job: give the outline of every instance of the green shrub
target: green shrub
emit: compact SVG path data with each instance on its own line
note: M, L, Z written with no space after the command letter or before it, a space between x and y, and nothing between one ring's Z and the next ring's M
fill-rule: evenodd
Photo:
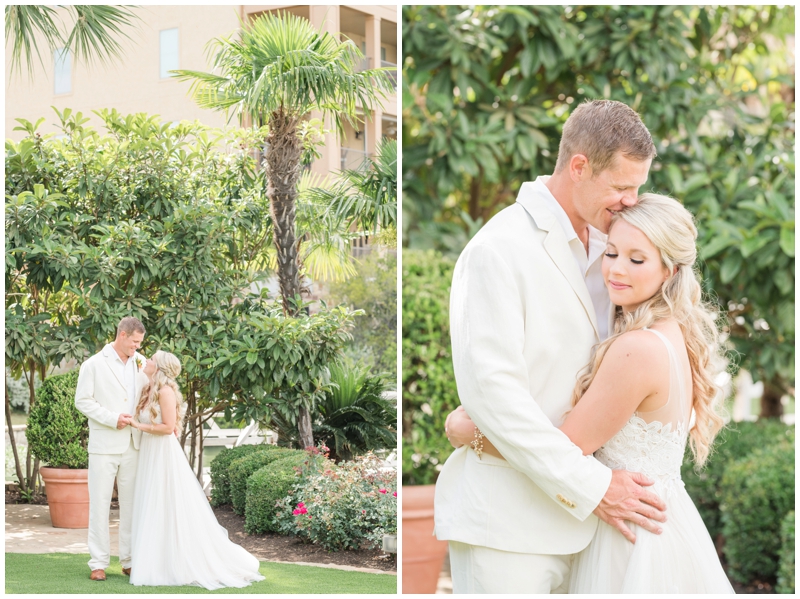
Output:
M245 512L245 531L249 534L278 531L275 521L276 510L278 502L287 496L298 480L309 474L309 470L315 471L319 468L331 468L332 463L312 457L307 451L292 451L289 455L260 468L250 476L247 482Z
M251 453L233 461L229 468L229 480L231 503L234 512L240 515L244 515L245 511L247 487L247 479L255 472L266 465L294 454L303 455L304 452L275 446L272 450Z
M724 471L730 462L749 456L754 449L773 444L793 434L793 427L788 426L776 419L761 419L754 422L732 422L715 440L711 456L701 470L696 470L688 446L682 468L682 477L688 493L697 507L710 535L715 538L722 533L722 523L720 513L721 490L720 485Z
M296 484L290 494L279 501L276 517L276 526L279 532L297 536L332 551L378 547L381 543L384 534L397 534L397 480L396 471L382 471L380 460L370 453L351 461L310 476Z
M449 326L449 296L454 262L433 251L403 250L403 298L402 340L403 430L403 484L430 484L435 482L439 469L453 449L444 435L444 422L446 415L460 404L453 372Z
M381 373L396 386L397 372L397 257L394 252L387 252L383 255L376 251L363 258L356 261L357 275L339 282L332 282L330 286L331 300L333 304L344 303L355 309L364 310L364 314L357 317L352 331L353 339L348 344L351 353L355 351L362 354L359 358L368 360L373 372Z
M87 418L75 408L74 401L79 372L77 369L67 374L51 376L45 380L37 391L35 404L31 409L27 426L26 435L32 454L48 467L88 468L88 455L87 448L89 431Z
M781 548L779 556L778 584L776 589L778 593L787 594L795 594L795 511L791 510L786 516L781 524Z
M722 500L720 505L725 541L724 552L729 568L728 574L738 582L747 583L756 579L774 581L778 570L778 557L781 545L781 523L788 512L794 508L795 492L794 459L794 434L788 440L756 449L747 457L729 464L722 477Z
M229 476L229 469L232 462L254 452L274 449L275 445L263 444L256 445L244 445L231 448L225 448L212 460L210 468L210 475L212 484L211 503L214 506L218 506L231 503Z

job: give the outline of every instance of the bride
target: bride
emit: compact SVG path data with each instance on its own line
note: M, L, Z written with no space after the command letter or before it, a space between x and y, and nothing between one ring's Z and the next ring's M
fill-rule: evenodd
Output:
M150 381L143 389L132 425L142 431L133 506L131 585L166 586L193 585L212 590L227 587L243 587L265 578L258 573L259 561L244 549L230 541L226 530L219 525L200 485L195 476L173 431L182 423L186 408L175 380L182 369L178 358L170 353L158 351L147 361L144 371Z
M713 313L701 303L701 289L694 272L697 232L689 212L677 201L661 195L643 194L636 205L614 215L601 268L611 300L618 307L614 334L596 347L591 361L579 378L573 394L573 406L560 428L577 446L611 468L639 472L656 481L652 488L666 503L668 518L661 535L652 534L635 523L628 523L637 541L630 544L617 529L600 520L593 541L576 557L570 576L569 593L733 593L710 537L681 480L680 470L687 439L698 467L708 458L713 439L724 423L716 411L720 395L713 381L719 344ZM502 457L490 441L479 432L462 407L449 414L445 427L454 447L470 444L473 449Z

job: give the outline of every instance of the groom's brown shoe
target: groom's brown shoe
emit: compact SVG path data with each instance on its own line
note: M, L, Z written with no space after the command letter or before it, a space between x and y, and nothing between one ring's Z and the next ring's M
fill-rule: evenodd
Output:
M90 579L94 581L105 581L106 579L105 571L101 569L92 570L90 575Z
M122 568L122 573L127 576L130 576L131 572L131 568Z

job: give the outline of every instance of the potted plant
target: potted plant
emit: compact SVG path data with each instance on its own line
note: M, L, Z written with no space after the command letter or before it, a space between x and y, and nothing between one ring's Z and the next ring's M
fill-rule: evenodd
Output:
M75 409L74 399L78 375L77 369L68 374L52 376L46 379L37 391L36 401L30 412L26 434L32 454L47 466L40 469L45 486L53 526L63 528L88 528L89 511L88 474L88 423L86 417Z
M454 262L432 251L405 250L403 256L403 348L403 458L402 491L403 545L403 593L435 593L448 544L433 537L433 510L434 484L441 466L453 450L444 434L444 421L448 413L457 407L459 403L452 362L449 329L449 294Z

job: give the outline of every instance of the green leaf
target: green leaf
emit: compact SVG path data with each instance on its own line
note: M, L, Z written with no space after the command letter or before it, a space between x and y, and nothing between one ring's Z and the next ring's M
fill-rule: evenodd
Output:
M740 271L742 264L742 255L737 252L726 257L721 266L720 278L723 283L728 283L734 279Z
M780 233L780 246L783 252L790 257L794 257L795 253L795 240L794 223L791 223L791 225L782 227Z

